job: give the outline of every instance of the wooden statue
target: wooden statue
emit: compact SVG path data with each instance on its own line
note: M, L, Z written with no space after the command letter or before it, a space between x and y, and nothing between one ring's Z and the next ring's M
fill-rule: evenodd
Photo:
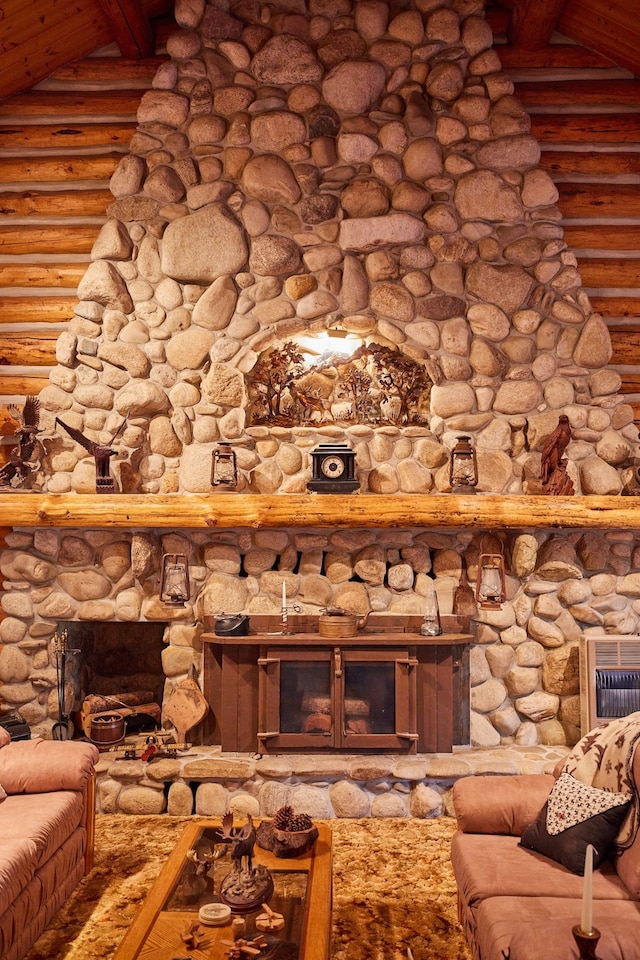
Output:
M256 839L256 830L250 815L242 827L233 826L233 814L229 812L223 817L220 841L231 844L231 855L235 867L222 881L219 898L236 913L244 913L255 909L268 900L274 891L273 879L268 869L262 864L254 864L253 856Z
M31 472L38 466L32 459L35 450L37 433L39 428L39 401L37 397L27 396L22 410L15 404L8 405L8 410L12 417L16 420L18 425L14 433L18 440L17 446L13 448L9 460L0 471L0 486L7 485L15 488L23 485Z
M541 452L541 481L544 486L549 483L554 472L560 465L564 452L571 439L571 429L568 416L563 414L559 416L558 424L554 431L544 440Z

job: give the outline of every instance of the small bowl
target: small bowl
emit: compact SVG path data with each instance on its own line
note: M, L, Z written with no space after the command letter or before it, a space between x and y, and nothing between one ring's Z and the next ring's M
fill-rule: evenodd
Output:
M212 902L204 905L200 908L198 916L201 923L210 926L223 926L230 922L231 914L231 908L225 904L216 902Z

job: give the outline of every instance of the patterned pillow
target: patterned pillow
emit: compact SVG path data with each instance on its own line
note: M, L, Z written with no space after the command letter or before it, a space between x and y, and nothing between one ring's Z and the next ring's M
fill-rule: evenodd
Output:
M7 798L7 794L1 784L0 785L0 803L6 799Z
M520 842L521 846L535 851L560 863L575 874L583 875L586 846L591 843L594 847L594 868L599 866L605 859L628 810L632 797L592 787L575 779L569 774L563 773L555 783L544 806L535 821L525 831Z

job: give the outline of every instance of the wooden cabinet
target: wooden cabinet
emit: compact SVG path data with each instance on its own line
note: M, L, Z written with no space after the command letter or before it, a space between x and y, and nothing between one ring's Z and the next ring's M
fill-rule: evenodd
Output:
M372 616L366 629L351 638L329 639L309 630L311 617L290 618L290 634L278 632L276 618L252 618L250 635L241 638L205 633L204 692L211 709L204 736L207 744L219 744L224 752L257 752L261 754L295 752L391 752L395 753L450 752L455 744L469 743L469 691L468 646L474 638L452 618L456 631L443 619L445 632L436 638L420 636L421 617Z

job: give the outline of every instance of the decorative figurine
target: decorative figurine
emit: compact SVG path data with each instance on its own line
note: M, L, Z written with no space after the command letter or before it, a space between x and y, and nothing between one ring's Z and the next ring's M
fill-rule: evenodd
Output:
M17 445L11 452L9 461L0 469L0 487L7 484L14 488L22 486L31 472L38 466L32 459L36 443L36 438L39 427L39 401L37 397L27 396L22 410L15 404L8 405L8 410L12 418L16 420L18 425L14 433L18 440Z
M554 431L544 440L541 451L541 483L546 492L553 495L572 495L574 491L572 483L566 472L567 461L562 459L565 451L571 439L571 430L568 415L562 414Z
M181 932L181 938L187 949L203 949L209 944L206 940L207 932L202 930L198 921L190 921L182 934Z
M220 841L231 844L231 856L235 868L223 879L220 890L220 899L238 913L242 913L254 910L271 897L274 887L272 876L264 864L253 864L253 853L256 840L256 830L251 815L242 827L233 827L233 813L229 812L223 817Z
M278 913L272 910L268 904L264 903L262 905L263 913L257 914L255 922L256 928L263 932L274 933L284 928L285 922L283 914Z
M97 443L84 436L80 431L66 424L56 416L56 422L77 442L83 447L95 458L96 476L96 493L115 493L114 481L110 473L109 463L111 457L117 455L117 451L111 447L126 425L128 418L128 413L113 436L109 445Z
M277 810L272 821L264 820L260 823L257 833L257 841L260 847L270 851L278 858L292 858L303 854L312 848L319 834L318 829L313 824L311 817L305 813L296 814L290 805L286 805Z

